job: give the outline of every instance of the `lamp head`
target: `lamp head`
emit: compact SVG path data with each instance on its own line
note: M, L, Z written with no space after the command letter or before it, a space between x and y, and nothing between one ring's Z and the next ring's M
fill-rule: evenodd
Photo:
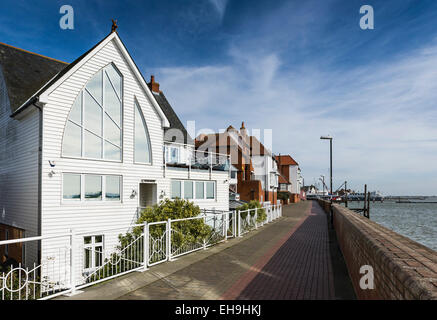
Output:
M332 137L328 135L329 136L321 136L320 139L325 140L332 140L333 138Z

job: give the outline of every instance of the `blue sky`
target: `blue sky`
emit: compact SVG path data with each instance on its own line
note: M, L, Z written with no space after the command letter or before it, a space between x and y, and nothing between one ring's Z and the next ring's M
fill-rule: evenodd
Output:
M285 154L289 153L300 163L306 184L312 183L322 174L329 175L329 144L319 139L320 135L331 134L334 138L334 189L346 179L352 188L360 190L365 182L373 190L380 190L386 194L437 194L437 22L437 2L432 0L343 0L272 1L226 0L95 1L15 1L3 0L0 5L0 41L68 62L72 61L110 32L110 18L118 19L120 35L146 78L154 73L162 89L183 121L196 120L196 129L207 128L217 131L231 124L238 128L243 120L248 128L273 129L273 152ZM59 26L59 8L66 3L72 5L75 11L75 30L62 30ZM359 8L365 4L372 5L375 12L375 30L359 29Z

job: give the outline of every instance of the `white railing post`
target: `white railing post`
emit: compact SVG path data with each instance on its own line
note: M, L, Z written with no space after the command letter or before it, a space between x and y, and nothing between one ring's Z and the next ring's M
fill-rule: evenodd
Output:
M147 222L144 223L143 242L143 253L144 257L142 258L144 259L143 262L144 263L143 270L148 270L149 256L149 227Z
M206 240L204 237L203 242L203 249L206 250ZM204 219L204 223L206 226L206 212L205 215L203 219Z
M167 221L167 241L166 252L168 261L172 261L171 254L171 221L170 217Z
M241 234L241 211L237 211L238 217L238 226L237 224L238 230L238 237L242 237Z
M70 279L71 295L72 295L76 294L76 266L75 259L76 251L74 237L75 239L75 231L74 229L70 229Z
M255 208L255 216L254 214L255 218L255 229L258 229L257 219L258 215L257 212L258 208Z
M227 241L228 235L227 237L228 225L229 222L228 221L229 214L230 213L227 212L223 213L222 218L222 219L224 235L224 240Z

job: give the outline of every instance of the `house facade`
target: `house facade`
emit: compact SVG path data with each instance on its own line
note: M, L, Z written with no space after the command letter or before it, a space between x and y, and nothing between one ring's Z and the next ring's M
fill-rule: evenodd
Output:
M299 164L289 155L277 155L276 159L278 163L280 173L286 178L283 184L288 185L287 181L292 185L286 188L290 188L290 200L292 203L299 202L301 198L301 188L303 185L303 180L299 166Z
M239 131L230 125L224 132L212 134L201 134L197 137L195 142L198 152L205 150L221 153L225 153L229 155L233 166L236 170L236 179L231 180L231 192L239 194L240 200L247 201L256 200L260 202L265 202L276 203L277 199L278 179L279 175L277 162L271 151L266 148L256 137L248 135L243 121Z
M83 245L101 248L105 257L117 245L121 227L127 230L136 220L139 209L156 203L167 198L184 198L194 202L202 208L214 210L228 210L230 169L227 155L209 154L196 155L193 142L154 79L147 84L115 30L76 60L69 64L2 44L0 50L0 241L13 233L28 237L40 235L48 236L74 230L90 230L83 238ZM29 244L12 257L18 262L29 264L53 257L51 240L45 240L37 245ZM89 267L98 267L100 259L87 257L82 251L77 258ZM93 230L119 228L113 232L97 233ZM8 258L3 251L2 259Z

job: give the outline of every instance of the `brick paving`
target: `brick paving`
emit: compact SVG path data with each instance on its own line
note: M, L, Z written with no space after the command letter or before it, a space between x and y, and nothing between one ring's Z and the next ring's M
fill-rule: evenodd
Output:
M157 265L142 273L134 273L85 289L84 293L68 298L73 299L182 299L190 300L209 299L335 299L335 292L332 266L330 258L328 230L326 216L318 204L312 200L283 207L283 217L248 234L242 238L232 239L225 243L180 258L173 262Z
M311 207L310 214L298 227L293 229L282 244L269 259L262 269L256 273L255 277L249 281L244 281L244 288L236 297L225 293L224 298L270 300L283 299L287 300L304 299L335 299L333 273L329 251L329 236L326 216L318 204L314 202Z

